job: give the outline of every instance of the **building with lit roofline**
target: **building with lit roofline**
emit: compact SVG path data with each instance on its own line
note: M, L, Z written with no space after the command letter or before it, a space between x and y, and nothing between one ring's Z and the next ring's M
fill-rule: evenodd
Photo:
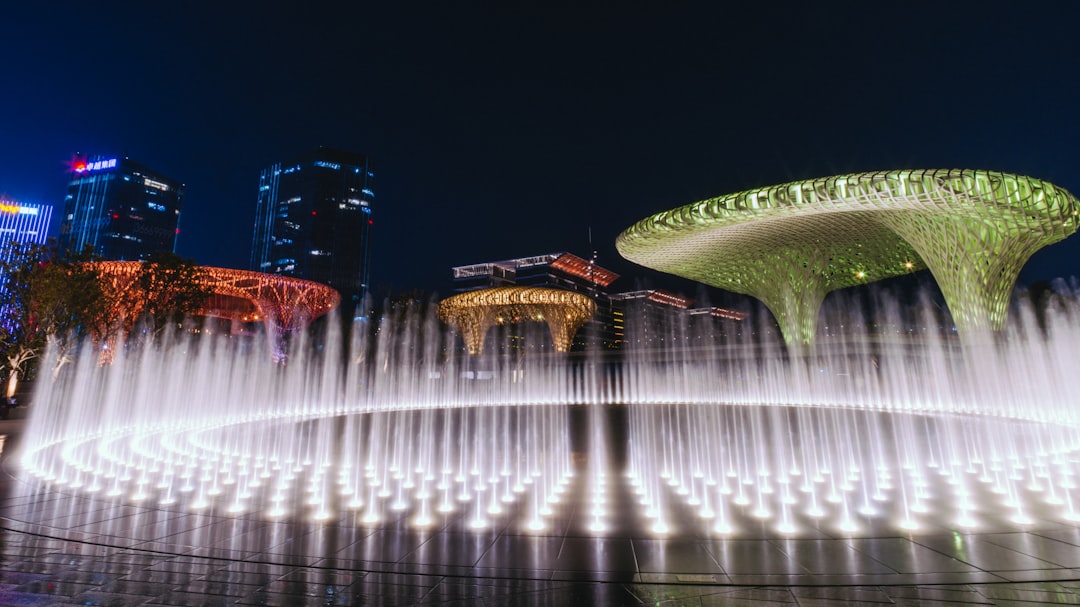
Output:
M250 267L254 271L296 277L329 285L341 293L343 309L348 313L365 314L364 310L357 308L369 289L370 239L373 224L374 174L370 159L365 155L321 147L316 150L266 168L260 176Z
M589 317L583 330L574 332L573 349L583 349L587 344L598 343L614 348L621 337L613 333L612 310L607 289L620 275L591 261L567 252L556 252L546 254L452 267L452 273L455 292L462 293L481 289L511 286L549 288L555 288L585 294L596 302L596 312ZM516 348L525 342L523 334L517 330L522 328L512 324L503 326L510 333L505 336L511 348Z
M11 243L26 243L43 244L47 241L52 215L52 206L48 205L25 203L10 199L6 197L0 197L0 249L5 255L9 252Z
M46 244L52 215L52 206L19 202L5 197L0 197L0 260L9 261L13 250L12 244ZM5 282L5 278L0 274L0 289Z
M718 308L691 309L693 299L658 289L613 293L609 289L620 275L594 262L567 252L556 252L546 254L453 267L452 274L456 293L513 286L560 289L588 295L595 303L596 309L583 319L582 330L571 332L572 348L577 351L593 345L609 349L622 349L628 347L656 347L662 345L663 337L691 321L691 315L726 321L746 319L744 313ZM512 350L523 347L526 341L523 329L528 328L514 323L497 323L497 328L505 332L502 337ZM483 347L473 343L474 350ZM719 331L710 327L710 333Z
M134 261L147 259L153 252L164 251L175 252L179 221L184 199L184 185L128 158L98 156L74 161L71 168L73 174L65 198L58 242L62 248L77 252L89 245L102 259Z

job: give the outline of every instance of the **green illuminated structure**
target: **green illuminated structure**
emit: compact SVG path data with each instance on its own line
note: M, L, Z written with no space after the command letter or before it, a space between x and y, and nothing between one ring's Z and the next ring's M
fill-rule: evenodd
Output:
M1021 267L1034 252L1077 231L1080 203L1068 191L1034 178L981 170L902 170L835 176L757 189L702 201L647 217L618 236L615 246L625 258L645 266L760 299L773 312L788 344L809 344L815 339L818 310L827 292L928 268L941 288L958 329L965 334L1004 327L1011 291Z

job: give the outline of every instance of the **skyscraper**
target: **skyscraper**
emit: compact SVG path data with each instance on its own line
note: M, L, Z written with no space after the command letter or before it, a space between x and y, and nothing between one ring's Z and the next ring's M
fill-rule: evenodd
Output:
M25 203L10 199L5 196L0 196L0 248L12 242L45 244L51 220L52 207L48 205Z
M254 271L284 274L327 284L342 293L342 309L351 312L367 293L369 276L369 244L371 231L374 175L369 158L364 155L323 147L285 162L276 163L261 172L250 267Z
M46 205L23 203L0 196L0 261L7 262L11 260L16 249L14 245L25 244L43 244L47 241L53 207ZM9 328L12 326L12 310L0 305L0 323ZM0 270L0 292L6 292L8 277Z
M94 157L86 160L77 160L72 167L74 175L68 186L59 238L60 246L78 252L89 244L99 256L108 260L142 260L157 251L175 251L179 216L183 203L184 185L127 158Z
M5 197L0 197L0 259L7 259L12 250L11 243L29 243L44 244L48 236L52 212L52 206L19 202Z

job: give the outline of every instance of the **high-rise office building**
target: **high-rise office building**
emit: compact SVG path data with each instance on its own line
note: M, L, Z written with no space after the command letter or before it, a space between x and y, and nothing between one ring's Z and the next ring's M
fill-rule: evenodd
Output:
M255 271L288 275L326 284L338 290L342 297L342 308L351 313L368 291L370 235L373 223L372 215L374 174L369 158L364 155L323 147L285 162L277 163L261 171L250 266Z
M15 201L4 196L0 196L0 247L6 248L11 242L44 244L47 240L52 214L52 206Z
M7 260L12 252L12 243L25 244L23 243L43 244L47 241L53 207L49 205L33 204L20 202L4 197L0 197L0 259Z
M74 175L68 186L58 242L64 248L78 252L89 244L98 255L107 260L141 260L158 251L175 251L179 218L183 202L184 185L127 158L94 157L84 160L77 160L72 167Z
M0 197L0 261L6 262L10 261L16 249L14 245L31 244L43 244L47 241L52 212L52 206L19 202L5 197ZM6 327L10 327L10 310L0 305L0 322ZM0 292L6 292L8 278L0 269Z

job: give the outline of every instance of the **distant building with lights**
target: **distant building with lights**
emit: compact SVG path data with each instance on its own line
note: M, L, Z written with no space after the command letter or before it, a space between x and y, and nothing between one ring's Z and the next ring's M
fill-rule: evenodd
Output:
M603 294L619 275L593 262L567 252L558 252L534 256L461 266L452 268L455 292L462 292L482 288L514 285L518 286L551 287L592 294Z
M690 327L699 335L714 339L724 335L723 323L745 319L745 313L719 308L692 308L693 299L658 289L627 292L611 292L610 287L619 278L618 274L590 260L565 252L556 252L541 255L453 267L452 272L455 292L459 293L495 287L514 286L559 288L589 295L596 303L596 312L586 325L574 336L573 349L578 350L591 346L613 349L659 346L677 332L686 333ZM526 326L519 327L510 324L498 327L505 334L499 337L509 348L524 347Z
M276 163L262 171L260 177L250 267L254 271L297 277L329 285L341 293L343 309L352 313L366 295L369 286L370 236L373 224L374 174L370 159L365 155L321 147L316 150L284 162Z
M619 337L621 348L653 348L668 345L697 346L708 347L723 342L741 329L741 322L749 316L744 312L718 307L693 307L693 299L661 289L650 289L610 294L612 312L613 332Z
M6 256L9 252L11 243L24 243L43 244L47 241L52 215L52 205L47 205L26 203L13 200L6 197L0 197L0 250Z
M5 197L0 197L0 260L9 261L14 250L11 244L46 244L52 216L52 206L19 202ZM0 289L5 281L4 277L0 276Z
M184 185L128 158L98 156L75 160L71 168L73 176L68 185L58 241L62 248L78 252L88 245L103 259L133 261L146 259L150 254L160 251L175 252L180 214L184 198Z
M581 349L590 344L600 343L608 347L616 347L618 337L612 333L611 308L607 289L620 275L591 261L566 252L558 252L540 255L453 267L452 272L455 292L460 293L492 287L516 286L557 288L586 294L596 302L597 309L595 314L574 338L573 349ZM521 327L507 325L504 330L507 334L502 338L512 348L525 342L524 335L514 332Z

